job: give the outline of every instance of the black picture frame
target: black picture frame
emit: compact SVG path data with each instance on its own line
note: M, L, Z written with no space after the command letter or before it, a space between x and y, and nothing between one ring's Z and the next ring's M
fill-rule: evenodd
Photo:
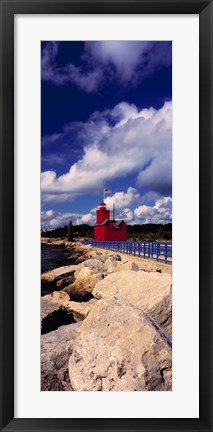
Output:
M0 186L0 338L0 431L86 431L91 430L112 431L165 431L209 431L213 430L212 377L212 321L211 317L212 303L212 272L211 268L213 243L211 223L212 217L212 171L213 167L212 160L213 156L212 147L212 124L213 77L212 59L213 5L211 0L158 0L108 1L36 0L0 0L0 20L1 36L0 55L1 101ZM200 346L200 414L199 419L81 419L32 419L14 418L14 50L14 14L72 14L80 13L89 14L93 13L106 14L110 13L129 14L137 14L141 13L152 14L199 14L199 82L200 114L199 133L200 146L199 155L200 180L199 185L200 207L199 246L200 268L200 328L199 332Z

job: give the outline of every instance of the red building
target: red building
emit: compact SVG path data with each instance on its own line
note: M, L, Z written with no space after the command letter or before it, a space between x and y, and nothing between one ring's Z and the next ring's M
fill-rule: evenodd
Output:
M98 210L96 210L96 223L94 227L94 240L97 241L126 241L126 223L122 220L123 221L110 220L110 210L106 209L106 204L102 201Z

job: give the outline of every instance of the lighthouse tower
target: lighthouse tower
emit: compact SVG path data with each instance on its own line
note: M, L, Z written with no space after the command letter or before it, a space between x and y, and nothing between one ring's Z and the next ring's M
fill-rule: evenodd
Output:
M99 207L96 211L96 223L94 227L94 240L97 241L126 241L126 224L123 220L121 221L110 220L110 212L111 211L106 208L106 204L102 201L99 206Z
M106 205L103 200L100 204L99 210L98 208L96 211L96 224L101 224L107 220L111 219L110 218L110 210L108 210L106 209Z

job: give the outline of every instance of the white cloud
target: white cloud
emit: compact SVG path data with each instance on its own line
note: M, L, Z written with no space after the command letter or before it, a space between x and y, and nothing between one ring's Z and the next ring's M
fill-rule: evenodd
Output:
M117 213L116 211L115 218L117 220L124 220L127 224L131 224L134 223L134 212L129 208L125 208L119 211L121 212Z
M84 73L81 68L74 65L75 64L69 63L62 67L58 67L56 61L58 53L59 47L59 42L50 42L45 45L42 51L41 63L42 77L43 80L51 81L53 83L57 85L62 85L70 82L78 86L83 90L87 92L91 92L96 91L99 86L99 84L102 80L102 70L97 67L93 70L86 69L88 70Z
M86 213L88 214L83 215L80 220L80 223L88 224L90 225L94 225L96 220L95 214L91 213Z
M95 221L95 215L92 213L84 214L84 215L76 213L68 213L70 212L64 213L60 212L51 210L46 210L48 211L42 211L41 214L41 227L44 228L52 228L63 227L69 224L70 219L74 225L85 224L94 225Z
M58 177L54 171L43 172L41 176L41 189L46 198L46 202L51 195L55 198L60 194L69 194L70 198L76 195L96 192L101 190L105 183L117 178L121 178L133 173L138 176L137 181L139 187L147 186L153 191L163 194L171 192L171 163L172 141L172 102L166 102L161 109L157 110L152 108L139 111L134 105L122 103L113 108L112 112L96 113L93 120L89 119L86 123L81 124L80 132L82 141L84 145L84 152L81 159L72 165L69 171ZM73 125L67 127L66 134L69 127L73 130ZM117 116L117 122L112 123Z
M67 193L61 193L53 194L55 193L49 194L43 193L42 196L42 205L47 204L58 204L66 202L71 202L75 200L76 195Z
M137 179L137 187L147 187L160 193L166 193L170 194L172 185L172 156L169 152L165 158L164 153L160 159L159 154L153 158L152 163L144 170L139 173Z
M169 197L164 197L157 200L153 206L149 205L141 205L137 207L133 210L128 207L122 208L116 207L116 220L125 220L126 223L131 225L138 224L164 224L172 222L172 199ZM42 228L51 228L62 227L68 225L69 221L72 219L73 225L86 224L94 226L96 220L95 209L93 209L88 213L84 214L72 213L64 213L51 210L41 212L41 222ZM112 212L111 214L111 220L112 218Z
M44 228L50 228L61 227L66 226L69 222L69 221L73 219L73 217L77 218L77 215L73 216L75 215L72 213L62 213L57 211L53 211L51 208L50 210L44 211L41 212L41 227Z
M140 196L138 192L135 188L129 187L126 192L117 192L113 195L105 198L105 202L108 208L112 209L114 203L116 209L121 209L125 207L133 205L135 202L139 200Z
M100 62L105 65L112 64L116 70L123 82L127 82L133 78L133 75L136 69L139 65L142 59L142 55L146 53L151 49L153 44L149 42L145 42L117 41L101 41L97 42L86 42L86 49L92 57Z
M72 63L68 63L62 67L57 66L57 58L60 42L47 42L43 49L41 62L42 70L42 80L48 80L57 85L61 85L71 83L78 86L83 90L87 92L96 92L105 82L115 80L121 85L131 84L135 86L142 80L153 73L156 70L162 67L168 67L171 63L171 44L168 42L127 41L95 41L91 42L85 42L83 53L81 57L81 65L77 66Z
M137 207L134 211L134 223L143 224L147 224L151 223L156 224L164 224L172 222L172 199L169 197L164 197L164 198L157 200L154 206L150 206L144 205Z

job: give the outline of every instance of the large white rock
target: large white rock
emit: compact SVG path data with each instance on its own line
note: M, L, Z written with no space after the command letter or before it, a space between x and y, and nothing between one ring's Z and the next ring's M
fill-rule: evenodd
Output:
M149 273L141 271L119 271L121 272L111 274L97 283L93 291L93 296L98 299L105 299L112 302L117 300L123 304L128 304L138 308L150 315L168 334L171 338L172 306L171 286L172 282L171 275L167 273L159 273L157 272Z
M172 374L171 369L172 360L171 355L171 348L169 340L164 333L160 330L155 322L153 322L140 310L128 305L116 303L112 303L99 300L94 306L87 317L80 326L73 347L73 351L69 361L69 374L72 388L77 391L139 391L146 390L150 391L171 390L172 386L171 378Z
M93 297L92 292L97 282L101 280L102 279L102 275L98 273L94 274L91 274L90 276L82 278L83 279L76 279L75 282L63 288L63 291L67 292L70 296L70 300L79 301L83 301L88 300Z
M59 279L65 276L65 275L68 276L72 275L76 271L78 266L76 265L67 265L69 266L64 266L48 271L41 274L41 279L42 283L51 283L55 282Z

